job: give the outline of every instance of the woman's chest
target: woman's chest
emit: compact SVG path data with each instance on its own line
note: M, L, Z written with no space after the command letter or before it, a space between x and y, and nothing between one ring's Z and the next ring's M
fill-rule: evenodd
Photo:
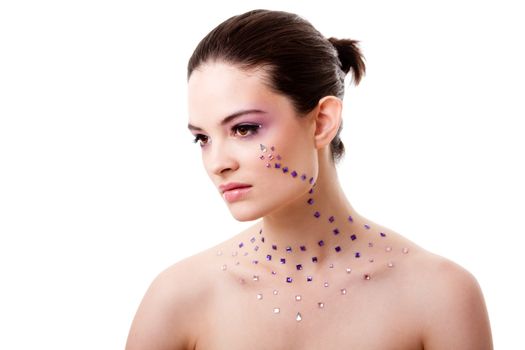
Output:
M418 328L403 306L405 302L393 293L389 293L383 288L344 287L332 285L317 290L300 291L292 289L250 289L242 293L231 291L217 294L205 317L204 328L199 333L196 349L202 350L219 349L270 349L274 350L283 349L291 350L296 349L385 349L421 349Z

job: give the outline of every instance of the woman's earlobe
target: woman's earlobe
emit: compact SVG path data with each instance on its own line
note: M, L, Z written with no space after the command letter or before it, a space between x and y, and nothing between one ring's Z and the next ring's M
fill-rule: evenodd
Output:
M342 101L338 97L332 96L325 96L320 100L316 109L315 121L316 125L315 136L315 144L317 149L320 149L330 144L333 138L336 136L341 124L342 110Z

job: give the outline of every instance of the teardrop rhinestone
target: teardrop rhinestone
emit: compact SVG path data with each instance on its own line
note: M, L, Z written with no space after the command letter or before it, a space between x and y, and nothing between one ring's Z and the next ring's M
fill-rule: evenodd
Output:
M266 146L262 144L260 144L260 147L261 151L266 152L267 150Z
M302 320L302 315L298 312L296 316L296 321L298 321L298 322Z
M257 293L257 298L258 300L262 300L263 298L263 296L260 292L258 295Z
M324 303L322 302L318 302L318 307L320 308L324 308Z
M342 295L346 295L347 293L347 291L344 287L342 290L341 288L341 293Z

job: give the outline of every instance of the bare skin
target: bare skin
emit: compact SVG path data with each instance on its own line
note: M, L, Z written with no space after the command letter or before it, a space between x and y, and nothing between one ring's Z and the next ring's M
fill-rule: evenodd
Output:
M214 61L193 73L189 82L190 128L201 142L204 167L217 188L226 183L241 182L251 185L250 192L237 200L226 200L232 215L240 221L261 219L251 227L217 246L179 262L164 271L153 281L137 312L128 337L126 350L219 349L448 349L477 350L492 349L491 332L482 293L474 277L460 266L425 250L393 231L361 216L349 203L339 183L329 146L341 123L341 101L333 96L324 97L309 115L298 118L289 99L275 93L262 83L261 72L246 72L224 63ZM310 195L308 181L294 179L273 166L266 168L259 158L258 147L262 144L274 145L284 164L315 178L315 193ZM259 123L258 131L239 128L237 123ZM311 215L314 208L322 214L319 219ZM305 253L296 248L303 244L309 248ZM239 111L251 111L234 118L224 117L237 115ZM314 205L306 204L310 197L315 198ZM341 234L331 233L336 224ZM295 247L293 252L285 252L287 246ZM278 262L281 257L287 258L285 265ZM315 264L310 260L313 255L319 259ZM286 282L286 277L293 277L293 283ZM335 224L326 219L334 215ZM276 252L270 247L274 244L279 247ZM296 321L297 313L301 313L301 321Z

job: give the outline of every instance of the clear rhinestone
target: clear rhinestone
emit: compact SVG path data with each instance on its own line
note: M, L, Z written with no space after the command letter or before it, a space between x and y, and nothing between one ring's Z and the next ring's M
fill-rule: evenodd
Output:
M388 246L385 248L386 253L387 252L391 252L392 251L392 247Z
M269 168L271 167L271 164L270 163L266 163L266 167Z
M332 264L329 264L329 268L334 268L334 264L330 263Z
M344 287L342 290L341 288L341 293L342 295L346 295L347 293L347 291Z
M407 254L409 252L408 248L404 247L406 248L403 248L402 252L404 253L402 254Z
M298 312L296 316L296 321L298 321L298 322L302 320L302 317L300 313Z
M273 290L273 294L276 295L278 295L278 290Z
M259 276L257 275L253 275L253 280L255 281L259 281Z
M394 267L394 266L393 262L390 262L386 265L390 268Z
M371 278L370 274L366 274L362 277L366 280L370 280Z
M296 301L301 301L302 300L302 296L300 295L296 295L295 298Z
M274 314L276 314L280 313L280 308L274 308L273 311Z
M258 295L257 293L257 298L258 300L262 300L263 298L263 294L259 293Z
M327 283L326 281L324 284L324 287L328 287L329 285L328 281Z
M221 268L221 270L225 271L227 269L227 265L222 265Z
M266 152L267 150L266 146L262 144L260 144L260 147L261 151Z
M346 268L346 273L349 274L351 273L352 269L350 268Z
M322 302L318 302L318 307L320 308L324 308L324 303Z

